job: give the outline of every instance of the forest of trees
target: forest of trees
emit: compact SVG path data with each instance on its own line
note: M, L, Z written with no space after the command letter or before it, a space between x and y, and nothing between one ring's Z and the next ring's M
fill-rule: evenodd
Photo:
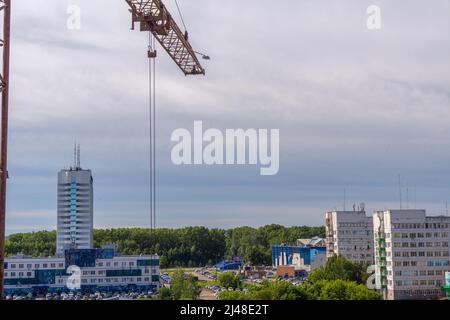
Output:
M316 236L324 237L325 233L324 227L310 227L304 226L286 227L278 225L270 225L259 228L243 227L228 230L218 229L210 229L203 227L189 227L178 229L157 229L152 231L138 228L94 230L94 247L99 247L111 244L116 244L118 252L127 255L158 253L161 257L161 267L193 267L211 265L222 260L238 256L248 263L260 265L271 265L271 246L275 244L292 243L301 238L308 238ZM42 231L40 232L9 235L6 241L6 255L24 254L36 257L54 256L56 248L56 231Z

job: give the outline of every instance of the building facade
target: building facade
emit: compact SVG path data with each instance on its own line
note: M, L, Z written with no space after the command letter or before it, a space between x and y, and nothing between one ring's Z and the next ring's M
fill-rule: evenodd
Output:
M70 248L89 249L93 248L93 180L91 170L84 170L77 166L66 170L61 170L58 174L57 207L57 255L62 255L65 249Z
M135 256L121 256L116 254L114 248L103 248L101 249L67 249L64 253L64 257L34 258L23 256L10 257L5 259L5 294L9 295L16 294L43 294L51 292L66 292L71 290L87 292L106 292L128 290L153 291L160 287L159 255ZM77 282L77 269L79 277Z
M374 213L374 231L376 262L376 287L382 291L386 299L392 300L413 299L434 299L442 297L445 284L446 272L450 272L450 236L450 217L442 216L426 216L425 210L388 210Z
M360 210L348 211L337 211L327 212L325 217L326 235L327 258L332 257L334 254L343 256L352 262L365 263L372 265L374 261L373 236L373 222L372 217L367 217L363 205Z

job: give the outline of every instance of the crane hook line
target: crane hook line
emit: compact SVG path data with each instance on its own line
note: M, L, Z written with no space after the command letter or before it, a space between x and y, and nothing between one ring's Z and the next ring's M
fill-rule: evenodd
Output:
M153 203L154 208L153 212L154 216L153 217L153 227L156 228L156 194L157 190L156 185L156 177L157 179L156 172L156 58L152 58L153 66L153 120L153 198L154 196ZM153 36L153 49L156 50L156 40Z
M175 3L179 14L183 25L185 30L186 32L187 30L187 28L185 23L184 18L181 11L180 7L177 0L175 0Z
M151 231L156 228L156 71L156 67L155 58L149 57L149 71L148 75L149 79L149 140L149 185L150 227ZM149 33L149 51L155 51L156 42L154 37L150 31Z

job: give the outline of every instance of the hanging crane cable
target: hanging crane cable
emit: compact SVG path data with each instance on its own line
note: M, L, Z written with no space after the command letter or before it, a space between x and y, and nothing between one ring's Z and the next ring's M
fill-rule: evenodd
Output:
M185 23L184 18L180 9L180 7L178 3L178 0L175 0L175 2L180 18L184 28L185 34L187 34L187 28Z
M152 59L153 65L153 121L153 207L154 205L153 214L153 228L156 228L156 190L157 192L156 185L156 59ZM156 53L156 41L155 37L152 37L153 41L153 47Z
M150 31L149 33L148 53L149 63L148 81L149 85L149 108L148 112L149 116L149 189L150 225L150 230L156 229L156 61L156 43L155 38Z

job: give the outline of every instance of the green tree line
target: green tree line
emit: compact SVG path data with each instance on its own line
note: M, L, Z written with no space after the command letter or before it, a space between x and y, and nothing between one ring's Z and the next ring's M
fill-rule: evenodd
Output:
M345 257L339 256L334 256L328 259L326 265L317 269L310 274L304 284L297 286L289 282L276 280L272 282L265 280L260 286L252 285L246 285L248 291L225 291L220 294L220 300L379 300L383 297L376 292L367 288L367 265L349 262ZM219 280L221 280L221 285L227 285L233 288L238 288L242 285L233 273L226 274L224 273Z
M94 229L94 248L115 243L118 252L127 255L149 254L156 253L161 255L161 267L193 267L211 265L223 260L238 256L248 263L260 265L271 265L271 246L275 244L292 243L301 238L308 238L316 236L323 237L325 232L324 227L314 227L302 226L286 227L278 225L270 225L259 228L243 227L228 230L220 229L210 229L203 227L189 227L177 229L168 229L164 228L153 230L138 228L104 229ZM42 231L40 232L14 234L7 237L6 244L6 252L8 256L19 254L24 254L39 257L53 256L56 250L56 231Z

